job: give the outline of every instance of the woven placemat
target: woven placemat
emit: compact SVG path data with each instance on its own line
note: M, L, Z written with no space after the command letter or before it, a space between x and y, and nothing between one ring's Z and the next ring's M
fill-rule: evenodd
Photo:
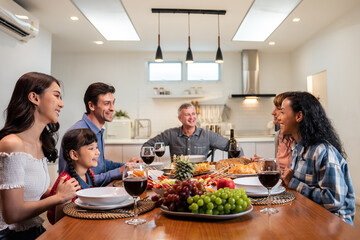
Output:
M278 204L282 204L293 201L296 198L295 195L291 192L286 191L280 194L271 196L271 204L275 204L274 205ZM266 197L257 198L251 197L252 199L252 204L255 205L267 205L268 202Z
M109 210L105 210L103 211L99 210L85 209L80 207L73 202L72 202L65 205L63 210L66 215L76 218L87 219L117 219L124 218L133 217L133 204L127 207ZM150 211L155 208L155 203L149 199L138 200L137 205L138 215L140 215Z

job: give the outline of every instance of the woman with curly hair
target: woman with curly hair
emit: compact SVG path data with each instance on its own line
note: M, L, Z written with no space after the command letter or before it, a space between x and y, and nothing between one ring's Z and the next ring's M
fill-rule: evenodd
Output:
M97 136L91 129L74 129L65 134L62 140L63 159L65 160L67 164L65 169L59 176L51 190L50 195L56 194L57 186L61 178L65 176L66 180L74 178L78 181L81 188L83 189L95 187L94 172L90 168L96 167L98 164L98 158L100 153L97 144ZM64 216L63 209L64 204L62 204L48 210L47 216L50 223L53 224ZM75 201L76 197L71 200Z
M280 127L284 135L290 135L294 140L292 148L292 160L289 169L285 170L281 177L285 185L298 192L319 204L351 225L353 225L355 210L355 197L347 163L345 159L346 155L339 138L319 101L312 94L305 92L291 92L286 95L281 107L281 113L279 117Z
M43 220L38 215L59 204L64 203L76 196L76 191L80 188L77 181L73 178L65 182L63 177L59 182L56 195L49 196L49 190L50 179L47 166L48 161L53 162L57 159L56 140L56 134L59 128L58 120L60 109L64 107L61 97L60 83L51 76L42 73L30 72L20 77L16 84L6 112L5 126L0 131L0 239L35 239L46 230L42 227Z

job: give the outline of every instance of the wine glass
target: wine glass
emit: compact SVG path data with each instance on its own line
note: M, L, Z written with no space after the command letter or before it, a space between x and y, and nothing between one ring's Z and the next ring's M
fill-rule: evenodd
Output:
M277 158L260 158L258 164L259 164L259 168L258 177L262 185L268 189L268 203L267 207L259 211L262 213L273 214L274 214L278 212L278 210L274 208L271 207L271 190L278 182L280 178L280 167L279 162Z
M144 146L143 148L142 146L141 152L140 154L142 159L146 164L150 165L154 160L155 156L154 152L154 148L149 146Z
M123 184L126 191L126 192L134 198L134 218L133 218L124 222L131 225L139 225L147 222L146 221L146 220L138 218L137 210L136 205L137 207L137 200L138 196L142 194L146 189L147 185L148 173L148 167L146 164L142 163L130 163L130 162L125 164L123 171Z
M235 142L231 142L229 145L229 157L232 158L236 158L240 155L240 151L241 149L239 143Z
M154 146L155 152L155 153L159 159L159 163L160 161L162 156L164 155L165 151L165 144L162 142L156 142Z

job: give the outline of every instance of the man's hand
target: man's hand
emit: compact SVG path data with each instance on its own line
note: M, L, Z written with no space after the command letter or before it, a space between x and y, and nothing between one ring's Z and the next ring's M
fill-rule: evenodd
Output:
M251 162L258 162L260 158L261 159L263 157L257 156L255 153L253 158L250 158Z
M287 168L283 170L281 174L281 178L283 182L284 185L287 186L288 186L288 185L290 181L294 176L294 173L292 169L288 168Z

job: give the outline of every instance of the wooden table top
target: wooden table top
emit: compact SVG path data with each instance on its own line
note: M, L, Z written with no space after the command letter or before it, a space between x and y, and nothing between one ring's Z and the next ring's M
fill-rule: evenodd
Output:
M294 201L280 205L274 205L280 212L272 215L263 214L258 211L266 206L255 206L252 212L234 219L221 221L190 219L166 216L157 208L139 217L146 219L147 223L139 226L134 226L125 224L126 219L104 220L93 220L77 219L66 216L48 230L37 239L44 239L48 240L55 239L83 239L87 240L96 239L142 239L194 239L198 240L203 239L314 239L358 239L360 236L360 230L352 227L339 218L317 204L296 192L292 191L297 196Z

